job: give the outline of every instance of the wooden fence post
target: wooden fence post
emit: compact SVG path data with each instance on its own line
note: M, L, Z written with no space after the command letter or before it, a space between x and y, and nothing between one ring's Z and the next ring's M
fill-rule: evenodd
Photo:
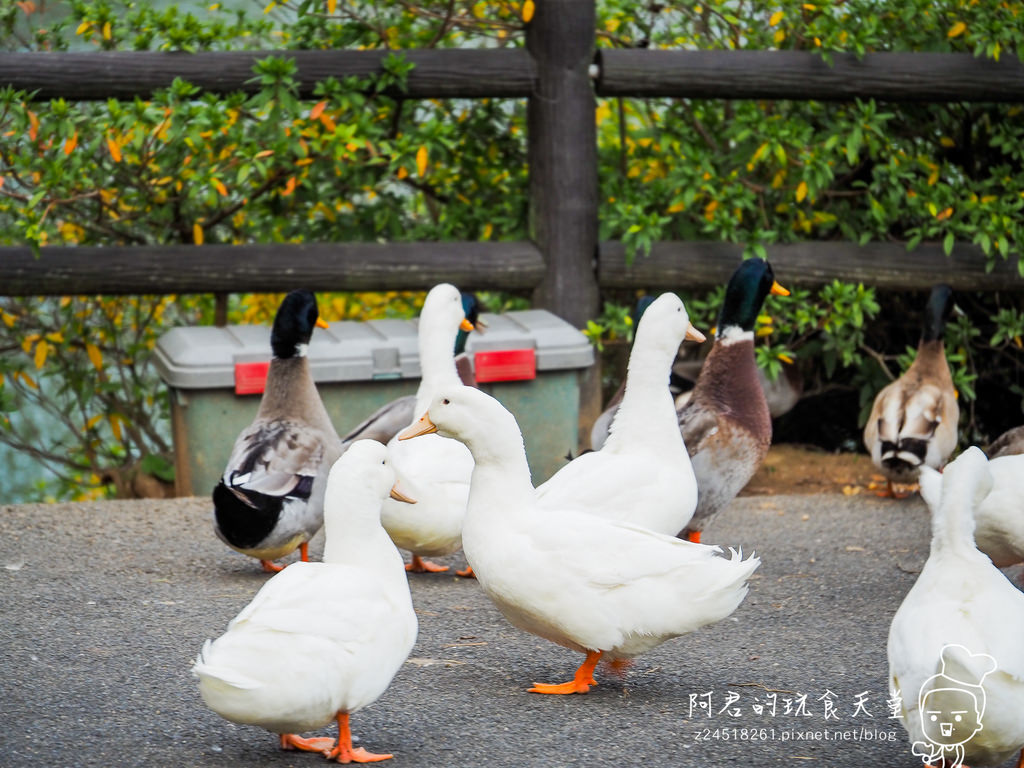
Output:
M594 0L537 0L535 15L527 29L526 45L537 66L536 88L528 103L528 158L530 169L530 231L546 261L546 275L533 294L534 305L546 308L581 328L598 310L598 288L596 272L597 224L597 161L595 115L595 98L588 70L593 61L596 12Z
M596 11L594 0L536 0L536 12L527 29L526 45L536 64L537 76L535 89L528 102L528 159L530 171L530 231L547 265L544 278L533 293L533 305L546 308L581 329L600 309L596 267L598 227L597 214L598 189L595 114L596 102L588 68L593 64ZM580 375L580 448L589 446L589 427L601 412L600 358Z

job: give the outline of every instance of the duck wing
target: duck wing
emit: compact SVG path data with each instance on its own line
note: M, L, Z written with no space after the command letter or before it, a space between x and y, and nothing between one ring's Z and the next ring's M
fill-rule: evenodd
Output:
M223 485L244 501L248 493L279 497L309 498L314 480L324 460L325 440L322 433L305 423L289 421L256 422L238 438L222 479Z

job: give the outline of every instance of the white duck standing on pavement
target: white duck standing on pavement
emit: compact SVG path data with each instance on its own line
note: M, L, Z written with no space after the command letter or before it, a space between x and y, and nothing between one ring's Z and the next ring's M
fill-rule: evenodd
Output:
M691 325L683 302L673 293L664 293L646 308L638 325L629 361L624 394L610 427L610 435L600 450L581 454L535 490L540 507L554 510L573 509L635 524L660 533L674 535L685 527L692 516L697 503L697 483L688 453L678 426L674 401L667 382L679 347L684 339L702 342L706 338Z
M498 401L480 390L462 386L439 390L425 415L399 437L414 442L434 432L465 442L475 459L469 502L463 528L463 550L484 591L514 626L587 655L572 681L559 684L535 684L529 691L547 694L586 693L595 682L593 671L600 660L623 662L668 640L724 618L736 609L747 593L746 581L759 564L758 558L722 557L717 547L695 544L629 524L570 509L552 510L540 507L532 484L522 436L515 418Z
M914 751L929 763L951 766L999 764L1024 747L1024 650L1020 644L1024 631L1024 595L974 546L974 513L993 485L985 455L973 446L946 467L941 476L927 465L920 467L922 486L941 483L941 492L924 494L932 510L932 535L929 558L892 620L888 641L890 693L901 701L901 715Z
M281 748L317 751L342 763L379 761L392 756L352 747L349 716L379 698L408 657L417 635L417 621L401 556L379 522L384 497L403 498L395 488L395 477L384 445L370 439L355 442L330 470L325 499L325 547L322 563L295 563L270 579L216 641L207 640L193 668L204 701L214 712L233 722L256 725L280 734ZM302 738L296 734L320 728L336 719L340 738Z
M237 438L220 481L213 491L215 533L232 549L260 560L264 570L275 572L284 567L271 562L299 548L302 561L308 561L308 542L322 526L324 490L328 471L342 451L341 442L321 400L311 374L307 351L314 327L328 327L319 317L315 297L310 291L293 291L285 297L276 314L271 334L272 359L256 419Z
M415 510L399 502L385 501L381 521L397 546L413 553L406 570L414 572L441 572L449 569L422 558L452 554L461 547L461 536L473 465L471 453L458 441L432 434L427 440L412 443L400 442L395 438L388 442L393 464L401 486L417 501ZM458 330L472 331L473 326L466 316L460 292L451 284L438 284L428 293L419 319L418 342L422 378L416 396L414 421L425 412L435 392L443 388L461 385L453 351ZM469 577L468 570L458 573Z

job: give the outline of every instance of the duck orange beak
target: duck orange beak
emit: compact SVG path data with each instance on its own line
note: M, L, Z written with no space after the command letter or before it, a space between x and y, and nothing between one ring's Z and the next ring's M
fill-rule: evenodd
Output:
M437 432L438 428L429 418L429 411L416 422L398 434L398 440L405 440L431 433Z
M316 321L315 325L320 328L327 329L329 328L329 324L321 318L318 317Z
M686 340L694 341L700 343L706 342L706 336L691 324L687 330L685 336Z
M416 500L410 498L400 491L397 482L391 489L389 494L392 499L402 502L413 504L417 503Z
M774 295L785 296L789 296L791 292L776 281L773 281L773 284L769 292Z
M474 331L475 327L468 319L464 317L460 324L460 330L468 332Z

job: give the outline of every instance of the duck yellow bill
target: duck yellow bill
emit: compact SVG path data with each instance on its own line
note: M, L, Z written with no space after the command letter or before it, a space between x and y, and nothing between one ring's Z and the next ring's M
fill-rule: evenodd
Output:
M460 330L468 332L475 330L475 326L466 318L464 317L460 324Z
M396 483L389 492L390 498L403 502L413 504L417 503L416 500L412 499L404 494L400 491Z
M776 281L773 281L773 284L769 292L774 295L785 296L789 296L791 292Z
M398 440L404 440L431 433L437 432L439 428L430 421L428 412L416 422L398 434Z
M329 324L321 318L318 317L315 323L317 327L325 329L329 328Z
M706 336L691 324L687 330L685 335L685 339L701 343L706 342Z

